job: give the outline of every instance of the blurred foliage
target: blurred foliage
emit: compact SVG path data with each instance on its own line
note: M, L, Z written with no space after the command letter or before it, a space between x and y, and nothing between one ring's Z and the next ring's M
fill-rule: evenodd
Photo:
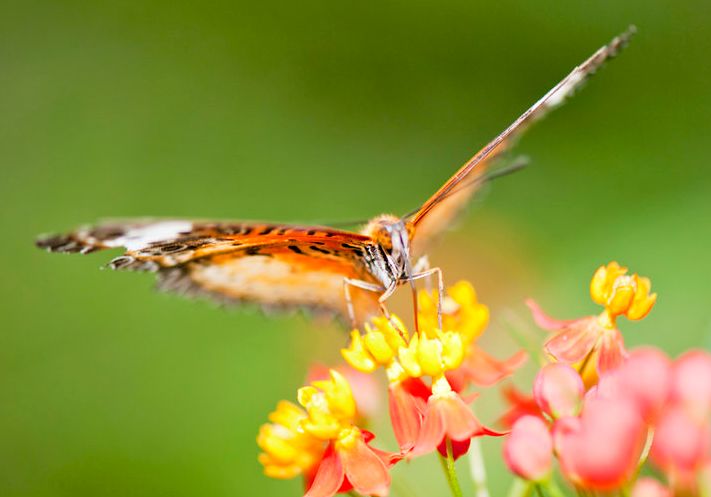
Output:
M614 258L652 279L660 301L650 317L626 334L629 344L654 343L674 354L687 347L711 345L709 274L711 81L710 1L555 2L549 1L269 2L106 2L3 0L0 4L0 183L3 271L0 286L0 496L175 496L298 495L299 482L271 481L260 475L254 440L258 427L279 398L293 398L310 361L333 362L346 337L335 326L298 317L266 317L249 309L225 311L208 304L155 294L150 276L97 271L107 256L54 257L32 248L34 235L108 217L172 216L328 222L410 210L437 188L459 165L596 48L633 22L640 31L630 48L598 75L578 97L532 130L517 149L533 158L530 169L494 183L461 225L431 256L450 280L469 276L496 316L486 340L495 350L506 329L502 317L532 326L520 302L530 294L561 318L593 312L586 286L595 267ZM426 458L396 469L420 497L445 488L435 463ZM500 495L507 481L498 459L497 442L486 441L494 495ZM478 403L483 418L494 416L493 394Z

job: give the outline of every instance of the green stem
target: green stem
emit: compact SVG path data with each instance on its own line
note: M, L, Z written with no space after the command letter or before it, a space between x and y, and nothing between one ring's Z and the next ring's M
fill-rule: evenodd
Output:
M565 497L565 495L557 484L552 475L549 479L542 483L542 486L551 497Z
M507 494L508 497L530 497L532 492L533 487L533 483L529 481L519 478L515 478L512 483Z
M463 497L463 495L458 480L454 463L452 444L451 440L447 437L446 442L447 456L443 457L439 455L441 463L447 479L453 497Z

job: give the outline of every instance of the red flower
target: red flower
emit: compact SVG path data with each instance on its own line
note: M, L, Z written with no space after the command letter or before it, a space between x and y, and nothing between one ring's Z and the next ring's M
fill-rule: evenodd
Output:
M451 389L444 378L442 383L436 383L432 394L428 399L423 421L417 441L411 452L412 457L428 453L434 450L449 439L455 442L464 442L476 436L489 435L497 436L502 434L489 429L482 425L462 397ZM446 388L440 388L441 384L446 384Z
M520 418L527 415L531 415L543 419L543 415L533 396L525 394L512 385L502 388L502 392L505 402L509 404L509 408L499 419L497 423L507 429L511 429L515 422Z
M389 406L391 422L398 445L403 453L408 452L415 446L420 432L427 405L427 400L431 394L430 388L419 378L409 378L401 381L391 382L388 387L389 395Z
M331 497L337 493L346 492L352 489L363 495L384 496L388 494L390 483L389 467L397 461L400 457L370 447L368 443L373 439L373 435L366 431L361 431L356 428L349 435L329 444L317 469L314 477L304 497Z

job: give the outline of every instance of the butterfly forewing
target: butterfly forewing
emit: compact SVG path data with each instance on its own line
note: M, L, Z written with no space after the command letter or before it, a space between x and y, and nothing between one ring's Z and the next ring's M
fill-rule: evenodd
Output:
M631 26L626 32L615 38L608 44L602 47L584 62L575 68L562 80L517 119L505 130L470 159L433 195L408 219L413 235L413 249L416 254L421 254L429 241L451 225L454 219L464 208L482 183L482 179L492 164L507 150L530 124L561 104L581 86L604 62L613 57L625 46L636 30Z
M254 302L266 308L303 308L346 314L343 292L343 277L376 282L364 263L366 246L372 242L367 236L329 228L258 223L213 223L212 222L170 221L110 223L64 235L45 238L38 241L39 246L55 252L74 252L87 253L107 248L124 247L127 252L108 263L111 268L159 272L159 288L188 294L209 296L221 301ZM377 311L377 294L354 289L352 293L357 314L361 319Z

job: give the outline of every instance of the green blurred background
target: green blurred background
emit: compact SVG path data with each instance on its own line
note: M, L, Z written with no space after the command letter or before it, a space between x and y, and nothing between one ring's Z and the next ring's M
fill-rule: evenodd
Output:
M640 32L628 50L598 75L578 97L534 128L517 149L533 159L530 169L494 183L461 224L430 256L451 281L470 277L495 316L484 342L502 355L514 349L505 339L510 322L532 327L521 301L531 294L555 315L571 317L594 311L587 292L588 279L598 265L614 258L652 279L660 301L647 320L624 327L628 344L653 343L674 354L690 346L711 346L711 294L709 290L711 85L711 2L611 1L591 2L517 1L371 2L48 2L2 0L0 16L0 185L3 271L0 280L0 496L178 496L299 495L299 482L267 480L256 461L255 433L279 398L293 398L310 362L335 363L346 336L334 325L294 316L266 317L253 310L228 310L153 292L151 276L97 270L113 253L74 258L49 255L31 247L34 236L107 217L158 216L324 222L367 217L383 212L405 213L427 197L464 161L591 52L633 22ZM442 495L446 486L433 457L397 468L396 477L416 488L415 496ZM498 459L498 441L485 441L495 496L508 484ZM495 417L495 395L477 406L486 422ZM392 440L383 421L379 424L384 445Z

